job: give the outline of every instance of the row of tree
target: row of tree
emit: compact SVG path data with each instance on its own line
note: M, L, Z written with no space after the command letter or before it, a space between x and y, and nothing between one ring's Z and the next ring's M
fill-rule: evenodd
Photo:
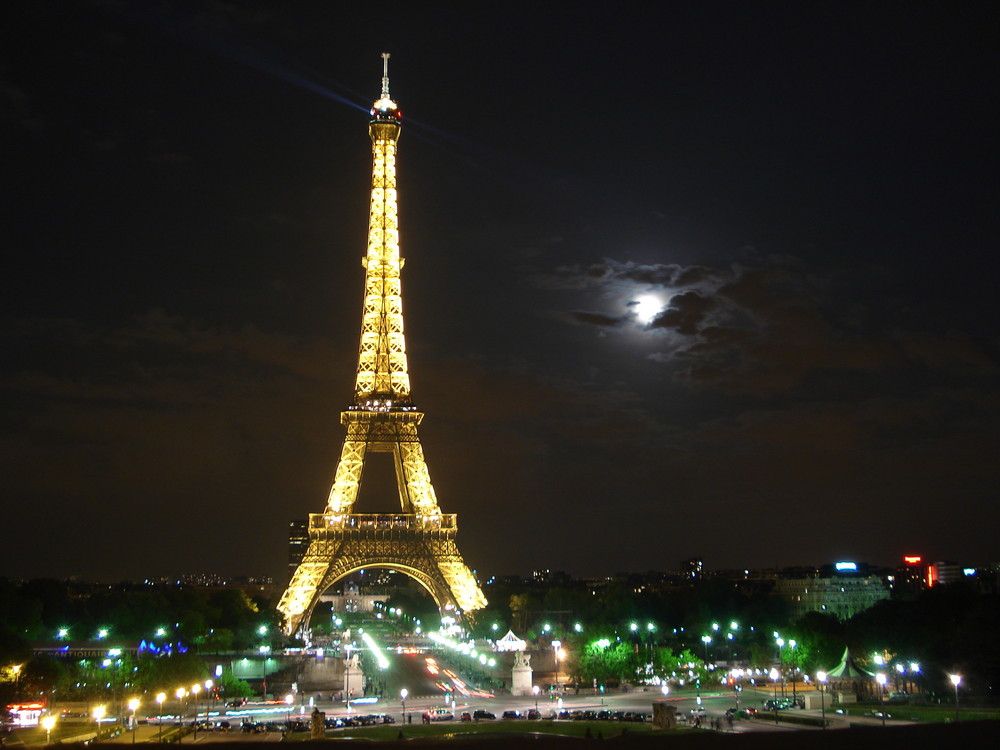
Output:
M561 640L569 655L568 669L582 682L631 681L649 672L662 675L677 671L677 664L716 662L741 662L768 671L780 659L784 666L811 675L837 667L846 646L869 671L886 671L890 680L946 695L951 689L947 674L962 673L964 685L977 694L994 698L1000 681L1000 596L979 591L963 582L933 588L916 595L885 600L843 622L831 614L811 612L796 620L790 620L786 603L763 587L748 592L723 581L696 581L679 588L646 592L624 581L591 591L578 584L543 586L529 583L490 587L490 608L476 615L476 635L495 638L494 623L502 635L511 626L520 636L537 641Z

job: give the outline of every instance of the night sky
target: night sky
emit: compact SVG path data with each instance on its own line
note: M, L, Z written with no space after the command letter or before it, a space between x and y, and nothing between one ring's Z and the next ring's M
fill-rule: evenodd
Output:
M426 414L420 434L442 511L459 514L459 548L483 576L552 568L580 576L673 568L698 555L709 569L827 563L841 558L891 565L907 552L971 565L1000 560L997 313L997 23L988 3L404 3L34 0L4 3L0 50L3 257L0 392L1 575L121 579L195 572L284 576L288 520L323 511L343 437L339 411L352 401L359 338L371 161L366 112L379 93L382 50L391 52L391 91L405 117L398 159L406 332L414 400ZM370 464L357 512L398 510L389 458Z

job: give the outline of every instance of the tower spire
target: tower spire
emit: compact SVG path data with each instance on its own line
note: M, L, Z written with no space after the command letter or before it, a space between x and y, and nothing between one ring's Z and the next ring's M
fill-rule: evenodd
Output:
M384 51L382 54L383 62L382 93L382 98L388 99L389 97L388 61L390 57L390 53Z

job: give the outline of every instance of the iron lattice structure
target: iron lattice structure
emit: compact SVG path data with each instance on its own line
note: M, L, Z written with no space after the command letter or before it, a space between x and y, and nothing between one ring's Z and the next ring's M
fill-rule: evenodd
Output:
M457 516L441 513L416 431L424 415L412 402L405 349L398 226L395 155L401 129L399 108L389 95L387 65L389 54L383 53L382 94L371 110L369 133L374 151L367 254L361 262L366 271L360 346L353 404L340 414L347 432L325 512L309 516L309 545L278 605L290 636L306 625L319 596L338 580L361 568L388 567L408 574L426 588L441 610L460 614L485 607L486 599L456 547ZM400 514L354 514L367 453L392 452L401 508Z

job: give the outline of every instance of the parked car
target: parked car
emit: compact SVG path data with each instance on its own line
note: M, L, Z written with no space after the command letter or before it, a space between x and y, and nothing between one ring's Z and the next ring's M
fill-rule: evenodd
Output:
M430 721L449 721L454 720L454 715L451 710L443 708L431 708L423 715Z
M478 709L472 712L472 720L495 720L496 718L495 714L485 710Z
M513 710L508 710L503 712L502 719L521 719L522 717L519 711Z

